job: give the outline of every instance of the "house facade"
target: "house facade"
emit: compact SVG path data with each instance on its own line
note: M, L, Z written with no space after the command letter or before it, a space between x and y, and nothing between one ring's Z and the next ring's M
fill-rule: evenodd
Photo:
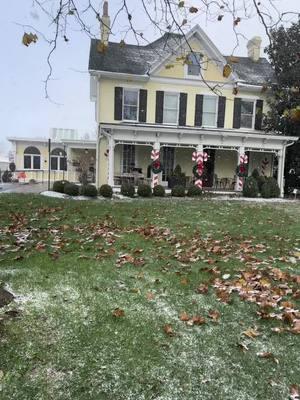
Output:
M272 80L272 70L267 60L260 57L261 38L256 37L248 42L248 57L224 57L201 28L197 25L184 36L168 33L147 46L127 45L108 41L110 21L106 1L102 18L101 40L92 39L89 58L90 88L91 100L95 102L95 117L98 127L96 165L96 186L106 183L116 187L126 180L153 182L153 175L162 184L166 186L175 166L179 164L186 177L187 183L194 184L198 181L194 173L197 156L204 159L201 177L201 187L241 190L241 181L235 172L242 159L246 161L249 175L256 167L262 175L276 177L283 196L285 149L298 138L263 132L262 115L267 109L267 86ZM152 172L151 165L156 156L164 168L158 175Z
M12 145L12 157L16 166L16 171L13 177L26 182L32 179L41 182L53 181L65 179L72 182L79 182L83 166L88 172L88 178L90 182L95 183L96 177L96 141L88 138L83 139L78 137L77 131L73 129L61 129L52 129L50 133L50 152L49 149L49 139L45 138L31 138L11 137L7 138Z

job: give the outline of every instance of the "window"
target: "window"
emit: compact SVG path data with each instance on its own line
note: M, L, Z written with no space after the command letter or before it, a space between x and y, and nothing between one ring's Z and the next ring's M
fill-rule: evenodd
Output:
M191 53L188 57L187 74L191 76L198 76L200 75L201 67L201 61L202 57L201 57L200 53Z
M168 124L177 124L178 122L178 117L179 101L179 97L178 93L164 93L163 117L163 123Z
M250 100L242 100L241 103L241 128L248 128L253 129L254 125L254 101Z
M137 121L138 117L138 97L139 91L136 89L125 89L124 87L123 94L123 120L133 121Z
M62 149L56 148L51 151L50 162L50 166L51 170L59 170L63 171L64 169L66 172L67 168L66 157L66 152Z
M212 127L216 127L217 123L217 97L215 96L204 96L203 99L203 107L202 124L203 126Z
M170 175L173 171L174 165L174 147L163 147L162 150L162 159L163 165L162 180L165 181L167 180Z
M40 152L36 147L32 146L28 147L24 150L24 169L37 169L37 170L41 168L41 161Z
M135 146L133 145L128 145L124 144L123 147L122 167L122 172L125 173L130 173L135 166Z

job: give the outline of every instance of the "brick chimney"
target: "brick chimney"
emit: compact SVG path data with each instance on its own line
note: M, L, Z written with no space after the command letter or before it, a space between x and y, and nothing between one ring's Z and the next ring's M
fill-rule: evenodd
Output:
M106 46L108 45L110 30L110 18L108 14L108 1L104 1L103 8L103 14L101 18L101 42Z
M247 45L248 53L248 57L253 60L252 61L256 62L259 61L260 57L260 53L262 40L261 37L257 36L256 36L249 40Z

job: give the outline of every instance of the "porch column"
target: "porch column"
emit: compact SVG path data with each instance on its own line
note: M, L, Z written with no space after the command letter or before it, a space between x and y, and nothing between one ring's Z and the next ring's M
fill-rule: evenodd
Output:
M157 185L160 184L161 184L162 177L161 173L157 174L155 174L151 171L152 178L151 185L152 188ZM153 145L153 150L160 152L160 142L157 140ZM152 158L152 153L151 156L152 162L155 161L155 158ZM161 156L159 152L158 160L159 159L161 159Z
M202 154L203 150L203 145L202 144L198 144L196 150L197 152L201 152Z
M280 149L278 152L278 168L277 179L278 185L280 189L280 197L284 197L284 173L285 157L286 149L284 146L281 151Z
M110 136L108 142L109 142L108 145L109 150L108 155L108 183L110 186L114 186L114 152L115 142L113 138L113 137Z
M244 146L242 146L238 148L238 152L237 165L239 165L240 161L240 156L244 154L245 153L245 149ZM235 170L235 175L236 179L235 184L235 191L241 191L241 189L239 185L239 178Z

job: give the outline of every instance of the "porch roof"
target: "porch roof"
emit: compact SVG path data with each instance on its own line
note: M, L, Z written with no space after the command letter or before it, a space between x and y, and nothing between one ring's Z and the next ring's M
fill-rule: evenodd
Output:
M100 132L107 136L112 135L117 142L132 142L150 144L158 141L162 143L168 143L171 145L184 146L188 145L192 147L199 144L226 147L237 147L241 146L260 149L275 149L277 150L298 140L299 137L278 135L274 133L268 133L261 131L237 129L186 127L133 123L109 124L104 123L100 125Z

